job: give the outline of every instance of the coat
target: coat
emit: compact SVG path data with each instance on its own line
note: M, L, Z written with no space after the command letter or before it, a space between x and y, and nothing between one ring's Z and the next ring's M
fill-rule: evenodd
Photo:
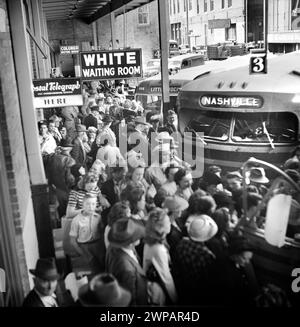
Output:
M82 145L82 144L78 138L77 137L74 141L74 145L72 150L71 152L71 156L73 157L77 164L82 164L80 165L85 166L86 162L86 158L87 156L85 151Z
M87 129L91 126L97 128L98 128L98 121L96 117L95 117L91 114L89 114L89 115L85 117L83 124L85 125Z
M141 266L136 261L120 248L109 246L106 257L106 268L108 272L114 275L122 287L126 289L131 292L132 297L131 304L132 306L141 305L148 305L147 284L147 280L144 272Z
M23 307L44 307L44 305L37 293L33 290L31 290L24 300L23 305Z

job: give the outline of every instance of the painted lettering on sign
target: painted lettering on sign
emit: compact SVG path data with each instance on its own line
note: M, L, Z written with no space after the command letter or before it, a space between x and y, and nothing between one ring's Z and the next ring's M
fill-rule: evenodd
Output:
M95 78L100 79L112 79L138 77L142 77L141 53L141 49L132 49L123 51L117 50L113 51L83 52L80 53L81 58L81 62L82 76L85 78L91 79Z
M203 107L209 107L230 108L258 108L262 107L263 103L263 102L262 98L258 97L235 96L225 96L209 95L205 95L200 98L200 105Z

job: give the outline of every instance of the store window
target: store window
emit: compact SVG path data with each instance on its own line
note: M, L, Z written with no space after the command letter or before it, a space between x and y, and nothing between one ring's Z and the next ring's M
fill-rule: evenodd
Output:
M138 25L149 25L149 9L148 5L145 5L145 6L138 8Z

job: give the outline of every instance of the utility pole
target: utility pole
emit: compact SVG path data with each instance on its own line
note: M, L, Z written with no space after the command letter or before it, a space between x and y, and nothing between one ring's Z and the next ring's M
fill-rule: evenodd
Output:
M185 0L186 6L186 41L188 44L190 48L189 30L189 10L188 3L189 5L189 0Z
M267 41L268 35L268 0L264 0L264 4L263 2L264 8L263 7L264 11L263 17L264 19L264 46L265 52L267 55L268 49L268 39Z

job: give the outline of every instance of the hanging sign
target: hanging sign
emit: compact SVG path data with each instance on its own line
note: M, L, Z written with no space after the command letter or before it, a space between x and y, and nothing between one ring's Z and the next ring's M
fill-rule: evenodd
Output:
M131 49L127 50L120 50L102 51L80 52L81 65L82 79L96 79L100 80L115 79L120 79L138 77L142 77L142 68L141 49Z
M83 106L83 101L81 87L80 78L54 78L52 79L39 79L33 81L34 103L35 108L63 107L66 106Z

